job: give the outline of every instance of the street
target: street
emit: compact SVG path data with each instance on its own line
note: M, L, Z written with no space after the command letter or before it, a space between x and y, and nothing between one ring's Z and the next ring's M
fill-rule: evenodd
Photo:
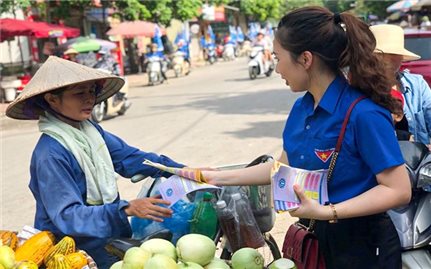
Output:
M104 129L117 135L128 143L145 151L151 151L168 156L191 167L212 167L249 162L259 155L266 154L278 157L282 148L282 132L286 118L294 102L299 95L291 93L278 74L274 73L270 78L260 77L253 81L248 78L247 58L241 58L231 62L220 61L214 64L195 68L188 77L170 78L166 84L149 87L145 79L140 86L131 88L129 94L132 105L125 115L105 120L100 124ZM0 116L1 162L0 229L19 230L25 225L33 225L35 205L32 195L28 188L30 159L32 151L40 135L38 131L36 121L18 121ZM134 184L126 179L119 179L120 193L123 199L134 199L139 192L141 183ZM282 237L292 219L286 214L277 215L277 221L272 233L281 247Z

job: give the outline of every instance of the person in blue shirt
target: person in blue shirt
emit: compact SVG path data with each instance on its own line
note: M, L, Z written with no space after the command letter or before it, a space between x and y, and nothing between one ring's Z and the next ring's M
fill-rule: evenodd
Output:
M376 39L377 43L375 51L383 60L387 65L396 82L392 86L393 89L402 93L405 100L404 113L408 123L408 130L413 136L414 141L429 145L431 136L431 90L429 85L421 75L416 74L412 74L405 70L400 72L400 68L403 61L411 61L420 59L420 56L413 53L404 48L404 32L402 28L396 25L381 24L369 27Z
M132 233L128 217L133 216L161 222L165 218L171 216L172 211L165 206L170 203L157 196L127 201L120 198L116 181L118 174L126 178L130 178L136 175L151 176L171 176L169 174L143 164L144 159L174 167L185 166L165 156L142 151L125 143L122 139L102 129L102 127L90 120L93 107L96 103L102 102L117 92L125 84L122 78L53 56L51 56L42 66L27 85L21 95L7 107L6 116L16 119L38 120L38 126L42 134L33 152L30 167L30 180L29 187L36 201L35 229L52 231L58 240L67 235L74 238L77 248L85 250L96 262L99 268L108 268L117 260L104 249L108 238L131 237Z
M166 79L167 81L167 77L166 73L168 64L167 62L168 60L165 54L160 50L158 50L158 46L156 43L152 43L151 45L151 49L145 56L147 63L150 61L156 61L160 62L161 66L161 73L165 81Z
M184 52L184 60L190 64L190 53L189 42L190 41L186 40L184 32L180 34L178 34L175 40L175 44L177 45L178 51L181 51L183 54Z
M303 223L307 218L316 220L314 231L319 241L319 249L323 254L327 268L401 268L401 247L397 232L386 211L392 208L407 204L411 197L411 186L394 130L391 114L402 111L401 103L392 96L390 90L391 80L382 63L373 52L376 40L366 24L347 11L336 15L323 7L303 7L290 12L280 20L274 40L274 56L278 61L276 70L293 92L304 92L303 96L297 99L289 114L283 133L283 149L279 161L293 167L309 170L328 169L346 112L354 100L363 96L367 97L355 105L350 117L332 177L328 183L329 204L323 205L307 197L300 185L294 185L294 190L301 202L299 208L288 212L294 217L299 217ZM273 164L267 163L247 168L227 171L202 171L207 182L217 185L261 185L271 183L270 172ZM342 74L349 66L350 81Z

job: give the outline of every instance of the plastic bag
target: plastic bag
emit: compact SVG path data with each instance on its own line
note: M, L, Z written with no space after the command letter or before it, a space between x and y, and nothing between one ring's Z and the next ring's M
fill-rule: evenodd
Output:
M240 193L235 193L231 195L231 199L228 205L228 209L234 214L237 224L238 233L240 236L240 247L244 247L257 248L261 247L265 245L265 241L256 221L251 208L248 198Z
M184 200L180 200L171 207L173 213L171 218L165 218L163 222L158 222L146 219L134 217L131 218L131 225L133 234L132 238L136 239L140 239L145 237L153 233L157 232L161 230L166 229L170 230L173 234L172 243L176 244L177 240L182 236L186 234L190 233L190 223L189 221L192 217L193 213L195 209L195 204L188 202Z

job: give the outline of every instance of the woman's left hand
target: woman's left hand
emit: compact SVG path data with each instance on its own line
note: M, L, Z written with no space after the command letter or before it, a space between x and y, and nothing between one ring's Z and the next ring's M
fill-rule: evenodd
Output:
M328 217L324 214L326 211L324 206L320 205L318 202L306 196L303 189L297 184L296 183L293 187L296 194L301 202L301 204L299 208L295 210L289 212L291 216L300 218L311 219L325 219ZM327 212L328 214L330 211Z

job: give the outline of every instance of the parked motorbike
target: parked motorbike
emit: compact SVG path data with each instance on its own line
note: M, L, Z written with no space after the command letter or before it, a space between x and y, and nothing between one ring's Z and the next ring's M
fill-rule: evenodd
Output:
M7 102L12 102L23 90L26 85L27 85L31 78L31 75L27 74L23 74L25 75L15 76L7 76L7 77L0 75L0 103ZM1 71L2 67L0 67L0 73L1 75Z
M226 45L225 43L223 54L223 59L226 61L230 61L234 60L236 56L235 53L235 45L231 43L227 43Z
M254 79L259 75L264 74L268 77L271 75L274 69L274 63L269 61L263 62L264 52L264 48L261 46L254 46L252 49L249 57L250 59L248 63L248 67L249 75L250 79Z
M172 65L172 69L174 70L176 78L177 77L184 75L188 75L190 70L190 64L186 61L185 60L185 55L183 52L179 51L178 51L173 54L173 55L171 63Z
M164 73L167 71L167 63L161 58L157 56L152 56L147 59L148 63L147 64L147 68L146 73L147 71L149 81L149 85L152 86L158 83L163 83L165 79Z
M130 101L127 99L128 91L128 83L126 77L122 77L125 81L125 83L119 92L118 92L103 102L95 105L92 112L92 120L96 122L100 122L104 119L109 116L124 115L127 110L131 105ZM98 70L108 73L111 73L111 71L102 68L98 68Z
M389 210L387 213L391 218L397 230L403 251L402 256L403 268L409 269L418 268L431 268L431 255L430 251L431 233L431 213L429 205L431 204L431 192L424 191L431 185L431 155L428 148L424 144L406 141L399 141L400 146L408 172L412 187L412 198L409 204L395 209Z
M16 78L12 78L14 79L3 80L3 78L0 82L0 101L3 102L11 102L18 96L19 92L19 87L21 87L21 80L20 80Z

